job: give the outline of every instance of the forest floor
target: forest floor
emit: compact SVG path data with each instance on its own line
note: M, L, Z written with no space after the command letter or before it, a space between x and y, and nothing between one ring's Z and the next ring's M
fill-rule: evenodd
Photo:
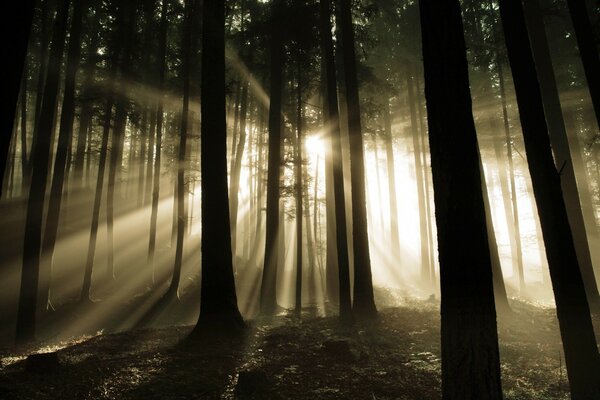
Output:
M35 349L39 352L58 351L59 367L40 373L27 372L25 357L33 349L11 350L1 352L0 383L0 399L234 399L238 398L273 399L441 399L440 386L439 305L435 302L405 299L400 307L381 308L377 321L346 327L341 327L336 317L318 317L309 309L300 318L284 314L269 320L257 319L250 321L246 336L236 341L199 342L186 339L192 327L177 327L142 330L77 338L59 345ZM554 310L515 301L511 303L515 315L498 319L503 387L506 399L568 399L568 386L557 323Z

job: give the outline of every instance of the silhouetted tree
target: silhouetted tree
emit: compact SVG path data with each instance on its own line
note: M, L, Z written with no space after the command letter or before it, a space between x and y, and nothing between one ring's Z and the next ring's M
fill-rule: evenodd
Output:
M80 60L80 40L84 14L87 8L87 0L74 1L68 49L64 96L62 107L57 148L54 164L49 202L46 221L41 250L40 280L39 287L39 305L43 308L51 307L50 287L54 250L57 238L63 191L68 153L71 145L75 115L75 88L77 72Z
M600 360L589 309L566 209L562 194L559 171L555 168L544 112L543 103L525 22L524 12L521 3L510 0L499 0L500 9L510 64L512 70L528 162L535 197L541 224L555 297L560 330L562 337L568 376L573 400L600 398L600 382L597 378L597 372L600 368Z
M367 221L365 184L363 144L358 86L354 37L352 18L351 0L339 0L340 27L342 36L343 48L342 54L344 67L344 76L346 92L347 111L350 147L352 199L353 242L354 258L354 286L353 309L355 314L369 318L377 315L374 299L371 270Z
M322 55L325 66L325 107L324 118L325 126L328 132L331 146L331 156L335 223L335 239L339 287L339 309L340 319L345 322L352 319L348 246L346 216L346 210L344 192L344 183L342 159L340 123L338 104L336 70L334 54L333 40L331 36L331 0L320 0L320 28Z
M443 399L502 399L498 343L490 253L487 236L477 140L472 111L467 62L460 5L458 0L446 1L420 0L426 102L428 112L429 134L439 248L441 299L442 391Z
M277 308L277 295L276 290L278 266L278 239L282 222L279 217L280 211L281 148L282 144L281 133L282 118L281 114L283 70L284 59L283 26L284 21L282 19L284 4L284 0L274 0L271 6L270 38L271 43L270 79L269 135L267 193L266 234L264 264L260 296L260 313L268 315L274 313Z
M202 211L202 273L200 313L195 332L209 332L215 328L222 329L226 332L236 332L244 328L244 323L238 309L232 262L231 237L227 179L226 110L225 87L225 9L224 0L204 1L202 27L202 82L201 105L201 145Z
M33 165L33 172L27 205L23 253L23 266L22 270L16 331L16 342L20 344L32 341L35 335L37 296L39 277L43 211L51 147L51 139L60 80L60 67L62 62L67 26L67 22L70 0L62 0L59 5L54 24L48 69L48 76L45 85L41 111L37 129L39 136L32 151Z

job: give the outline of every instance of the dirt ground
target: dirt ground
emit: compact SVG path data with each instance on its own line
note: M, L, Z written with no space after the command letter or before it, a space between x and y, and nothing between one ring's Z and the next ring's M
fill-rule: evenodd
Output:
M2 353L0 376L0 399L234 399L238 398L273 399L440 399L439 304L426 301L404 300L402 307L381 308L378 320L365 324L358 323L351 327L341 327L336 317L318 317L309 309L300 318L284 314L269 320L261 319L250 321L246 336L237 340L194 341L186 339L192 327L174 327L81 337L56 345L37 348L38 352L58 351L59 366L51 371L35 373L25 371L25 357L31 350L7 350ZM498 319L502 368L502 381L506 399L569 399L568 386L557 323L554 310L519 302L512 302L514 315Z

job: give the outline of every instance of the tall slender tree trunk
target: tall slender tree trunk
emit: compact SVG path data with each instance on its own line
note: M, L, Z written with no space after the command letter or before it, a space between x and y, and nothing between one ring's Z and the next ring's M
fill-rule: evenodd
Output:
M598 54L598 48L595 42L591 23L586 8L586 2L582 0L567 0L567 4L570 12L579 51L583 65L594 110L599 127L600 125L600 57Z
M353 310L356 315L367 318L375 317L377 313L374 300L367 223L367 216L365 184L363 143L358 86L351 7L351 0L340 0L340 24L343 40L343 57L345 70L346 96L348 108L348 123L350 143L351 163L352 209L353 233L354 267L354 287Z
M579 149L576 140L569 139L565 125L556 81L544 26L539 0L528 0L524 5L527 19L532 50L539 82L546 119L556 166L560 173L561 186L576 250L578 260L589 304L593 308L600 308L600 298L592 261L590 245L586 232L595 233L596 227L593 209L584 206L584 201L589 195L585 178L586 174L585 167L579 170L575 169L574 158L578 156ZM598 68L595 74L600 74L600 62ZM580 177L578 186L576 176ZM600 86L600 79L596 82Z
M158 212L158 206L160 195L160 186L161 164L162 148L163 120L164 116L162 91L164 86L166 71L166 50L168 21L167 16L169 0L162 0L161 19L159 34L159 52L158 56L159 70L159 85L158 89L161 94L159 98L156 116L156 138L154 162L154 168L150 227L150 232L148 252L148 263L152 272L152 284L156 284L155 274L156 270L154 261L156 242L156 235Z
M516 259L513 259L513 274L518 277L519 286L522 293L525 285L524 278L523 256L518 203L516 188L516 181L514 164L513 159L513 147L508 114L508 108L506 99L506 95L504 75L502 65L497 52L496 53L496 65L499 77L499 85L503 116L503 120L509 171L511 200L512 204L512 212L513 216L512 227L514 234L515 251Z
M5 85L3 90L2 105L3 112L1 121L0 148L0 179L4 178L11 142L13 125L15 120L16 108L21 88L21 79L23 74L35 4L35 0L25 0L14 2L5 2L2 7L7 18L12 18L17 24L4 23L2 30L2 37L6 38L4 45L3 53L9 61L4 67ZM0 197L2 197L2 187L0 183ZM27 93L25 88L22 93Z
M77 72L80 61L80 40L84 14L87 8L87 0L81 0L74 2L68 49L65 85L56 157L55 156L49 203L41 250L41 256L39 290L39 307L43 309L51 307L50 286L54 252L58 231L67 160L72 135L75 116L75 91Z
M503 274L499 254L497 241L492 216L492 208L490 204L490 198L483 165L480 157L480 169L482 184L482 189L485 212L485 218L486 222L488 243L490 251L495 303L496 309L498 313L506 313L510 312L510 307L508 301Z
M230 201L232 242L232 249L234 257L234 265L237 252L237 229L239 201L239 189L242 164L246 143L247 133L246 135L248 107L249 82L244 82L241 95L240 116L239 139L237 143L233 166L231 173L230 184Z
M389 205L390 213L390 239L393 253L395 256L395 260L399 260L401 253L400 248L397 200L396 191L396 180L394 154L393 141L392 124L389 100L386 96L384 103L384 119L385 139L388 179Z
M233 271L227 177L227 146L225 86L225 11L224 0L203 1L202 42L203 46L202 57L201 131L202 225L202 276L200 313L195 332L213 332L221 330L227 333L237 332L244 328L244 323L238 309Z
M535 66L528 38L523 9L520 3L507 0L500 0L499 4L510 63L512 69L530 173L541 223L555 296L558 317L571 391L571 395L574 400L600 398L600 382L597 378L597 372L600 368L600 359L590 315L590 311L578 262L565 204L563 199L559 172L555 168L544 112L542 96L536 74Z
M338 278L338 288L337 298L339 302L339 313L341 322L350 322L353 318L351 303L349 260L344 187L340 123L338 104L336 70L333 42L331 35L331 0L320 0L320 30L321 48L325 65L326 86L325 99L326 110L324 114L325 125L331 144L331 163L333 187L333 213L335 217L335 226L336 264L328 263L328 267L337 264Z
M298 62L297 85L297 119L296 124L297 134L295 150L295 189L296 211L296 274L295 297L295 313L300 316L302 308L303 250L303 204L302 161L303 163L302 154L302 93L300 64Z
M433 214L430 197L430 172L427 155L429 154L429 149L427 143L427 129L425 125L423 114L423 108L422 93L418 74L415 78L417 105L417 109L420 131L420 138L423 158L422 166L423 170L425 205L425 213L427 225L427 241L429 260L431 284L432 286L437 288L437 283L435 267L434 242L433 239L433 221L432 214Z
M427 237L427 227L423 172L421 143L417 118L417 108L416 97L414 93L413 72L414 68L411 68L411 72L407 74L407 82L410 112L411 118L411 127L413 143L413 152L415 163L415 180L417 187L417 193L419 210L420 244L421 274L421 283L429 285L431 280L430 273Z
M283 32L281 17L284 5L284 0L274 0L272 4L271 29L270 93L269 124L269 144L267 190L266 233L264 264L260 296L260 313L267 315L273 314L277 308L277 295L276 290L278 266L278 242L279 230L283 228L283 221L279 220L280 195L279 190L281 175L281 148L282 144L281 127L281 111L283 86L282 82L284 49L282 36Z
M60 69L65 42L66 30L70 0L62 0L59 5L53 33L48 70L48 78L45 85L43 102L37 129L39 137L32 151L33 171L27 206L23 253L23 265L21 279L16 329L16 341L19 345L35 340L37 294L40 270L40 253L42 237L42 223L44 207L44 200L47 184L48 167L51 149L50 144L50 138L54 122L60 77Z
M184 29L182 48L182 68L183 90L183 103L178 151L178 159L176 191L176 204L177 226L175 256L174 268L171 282L167 296L173 297L177 296L183 263L184 243L186 220L185 204L186 188L185 180L186 158L186 147L188 131L190 88L190 70L192 35L192 20L193 10L197 0L186 0L185 6Z
M116 184L120 181L124 141L128 116L128 102L126 86L126 80L129 76L132 42L132 31L135 26L136 6L132 3L122 3L119 7L120 30L117 34L117 39L123 43L123 50L121 54L117 59L117 68L121 72L120 85L120 92L116 95L115 108L115 117L111 140L111 149L107 187L107 208L106 212L107 224L107 252L108 258L106 274L106 283L109 284L115 280L114 221L114 205Z
M439 2L434 0L420 0L421 23L425 77L425 91L428 114L430 146L438 233L441 291L442 395L443 399L502 399L500 367L490 252L488 241L478 148L469 89L468 68L459 0Z

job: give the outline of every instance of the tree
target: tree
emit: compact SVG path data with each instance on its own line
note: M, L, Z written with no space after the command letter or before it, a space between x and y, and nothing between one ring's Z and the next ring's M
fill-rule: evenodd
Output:
M154 256L156 244L156 234L158 211L158 206L160 194L160 183L161 167L162 145L164 114L164 110L163 99L161 95L158 102L156 117L156 135L153 182L150 227L150 232L148 252L148 263L152 270L152 283L155 284L155 275ZM168 4L169 0L162 0L161 19L159 33L159 53L158 57L159 69L159 84L158 88L161 92L163 90L166 72L167 21Z
M542 98L544 110L556 165L561 171L560 176L562 191L573 236L577 256L589 304L592 309L600 307L600 298L594 272L589 243L586 234L586 224L590 230L596 230L595 217L592 209L583 208L580 199L583 198L578 190L576 175L580 177L581 194L587 193L587 182L585 182L585 171L576 171L572 154L580 151L575 140L569 141L561 107L560 99L545 31L539 0L530 0L524 3L524 9L528 24L528 31Z
M52 43L50 53L50 61L48 67L48 77L45 85L41 111L37 129L39 136L33 149L33 172L27 205L23 254L23 266L22 270L16 331L16 343L21 344L33 341L35 337L35 331L37 296L40 268L40 254L44 203L51 147L51 138L60 79L60 68L64 49L70 0L62 0L59 5L52 37Z
M282 72L283 74L284 52L282 19L284 4L284 0L274 0L272 4L272 12L270 25L271 33L270 87L270 96L269 119L268 127L269 131L267 194L266 233L264 264L260 296L260 313L267 315L273 314L277 308L277 295L276 291L278 266L278 239L280 227L279 213L281 166L281 127L282 123L281 112L283 81Z
M428 113L429 135L439 249L441 300L442 390L443 399L502 399L499 356L490 253L487 236L477 140L472 112L465 43L459 1L420 0L426 104Z
M500 10L510 64L512 70L528 162L535 197L541 224L555 297L558 317L571 391L572 399L595 399L600 397L600 382L597 378L597 372L600 368L600 360L586 296L561 187L560 175L555 166L544 111L542 97L528 36L523 8L521 3L509 0L499 0Z
M82 0L74 3L68 50L64 97L62 107L58 140L57 150L54 162L50 196L46 222L41 249L40 284L39 283L40 306L44 308L51 307L50 288L52 266L55 246L57 238L63 191L68 154L72 140L73 126L75 115L75 87L80 58L80 41L83 18L87 5L87 0Z
M356 314L362 317L371 318L377 315L373 291L367 222L363 144L357 74L356 67L356 58L354 46L354 37L351 8L351 0L340 0L340 27L342 35L343 48L342 52L346 93L348 125L350 142L352 202L353 238L354 260L354 288L353 309Z
M338 292L340 319L344 322L352 321L352 317L348 247L345 198L344 193L344 184L341 143L340 121L338 105L336 71L333 42L331 35L331 0L320 0L320 28L322 55L325 66L325 81L326 86L324 103L326 107L324 114L324 120L326 129L329 134L329 139L331 146L331 151L330 155L332 167L333 195L333 201L335 221L335 240L337 261L339 294ZM328 259L328 269L331 264ZM329 202L328 207L333 206Z
M225 7L224 0L204 1L202 28L202 82L201 105L201 142L202 214L202 273L200 313L195 332L207 332L216 328L228 332L238 332L244 328L244 323L238 309L233 271L229 206L227 180L226 111L225 88Z
M7 2L3 4L5 15L18 23L12 24L3 24L2 37L6 38L3 53L4 58L11 61L5 67L5 88L3 92L2 104L3 114L1 121L0 148L0 180L3 179L7 162L16 110L17 102L19 95L29 36L34 12L35 0L25 0L16 2ZM2 197L2 188L0 184L0 197Z
M192 35L192 21L193 9L195 6L195 0L186 0L185 7L184 27L182 47L182 68L183 90L183 103L178 151L177 168L176 199L177 233L174 269L168 293L168 297L176 297L180 280L183 261L184 238L185 234L186 218L185 205L186 187L185 180L186 148L188 129L190 94L190 71Z
M567 0L567 4L570 12L574 30L586 78L588 82L588 87L599 126L600 124L600 58L598 54L598 47L594 40L594 36L586 8L586 2L583 0Z

